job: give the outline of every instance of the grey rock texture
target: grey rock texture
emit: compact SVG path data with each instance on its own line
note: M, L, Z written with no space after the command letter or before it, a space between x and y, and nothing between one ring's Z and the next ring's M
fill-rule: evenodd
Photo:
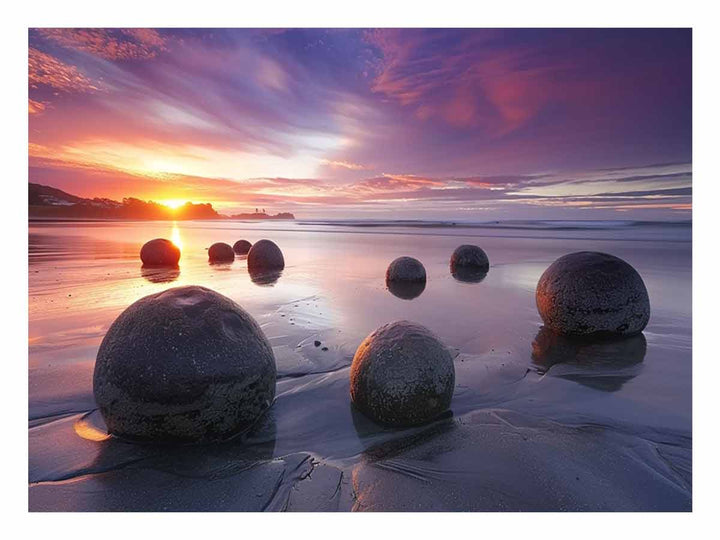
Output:
M241 255L247 254L253 245L249 241L242 239L244 240L239 240L233 245L233 249L236 254Z
M221 242L219 242L214 244L209 248L208 253L208 257L210 262L230 262L234 261L235 254L232 247L228 244Z
M251 426L274 401L276 370L273 352L264 334L253 318L232 300L204 287L191 286L173 288L140 299L125 310L110 327L99 348L93 378L94 396L110 433L129 440L160 442L201 442L227 439Z
M557 259L542 275L536 288L536 302L539 313L546 326L553 331L564 335L593 338L602 338L632 336L641 332L647 324L650 316L649 297L643 280L634 268L623 260L611 255L597 252L576 252Z
M262 239L254 244L248 253L248 268L253 271L270 270L282 270L285 265L283 254L279 247L273 242L266 239Z
M421 262L416 259L411 257L404 256L396 259L388 266L386 273L386 283L397 281L426 282L426 272L424 267Z
M158 238L146 242L142 247L140 253L140 257L144 265L148 267L173 267L177 266L181 254L180 249L167 239Z
M455 371L452 356L445 346L426 328L418 324L406 321L397 321L381 327L368 336L357 349L350 369L350 392L353 403L362 413L379 423L395 426L411 426L425 423L432 420L449 408L455 386Z
M489 269L489 260L485 252L478 246L465 244L456 248L451 257L450 262L450 267L453 274L459 273L465 275L469 269L480 273L487 273Z

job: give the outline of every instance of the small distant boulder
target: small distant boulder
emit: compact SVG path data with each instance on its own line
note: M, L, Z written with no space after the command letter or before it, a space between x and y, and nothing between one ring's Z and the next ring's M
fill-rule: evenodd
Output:
M485 252L479 246L466 244L456 248L451 257L450 262L451 274L461 281L473 281L478 277L487 273L489 269L489 260Z
M404 256L396 259L388 266L386 273L386 283L397 282L416 282L418 283L426 281L426 272L422 263L418 260L411 257Z
M234 262L235 254L232 247L228 244L219 241L211 246L208 251L208 259L212 263Z
M273 242L264 238L255 243L249 250L247 259L248 267L252 272L258 272L270 270L282 270L285 265L283 254L279 247Z
M168 239L158 238L147 242L141 247L140 256L144 266L151 267L177 267L181 254L180 249Z
M406 321L397 321L381 327L369 335L359 346L353 359L350 372L350 392L352 401L359 411L379 423L395 426L411 426L425 423L432 420L449 408L455 385L455 371L452 355L434 334L421 325Z
M248 253L252 246L252 244L248 241L243 239L237 241L233 246L234 252L239 255L244 255Z
M127 308L111 325L98 350L93 380L94 395L109 432L119 437L134 441L163 442L207 442L227 439L250 427L272 404L275 393L276 367L272 349L261 329L251 316L232 300L204 287L191 286L173 288L142 298Z
M650 314L649 296L642 278L632 266L618 257L598 252L576 252L559 258L544 272L538 283L536 291L536 302L539 313L546 326L553 331L563 335L587 338L607 338L632 336L642 332L649 320Z

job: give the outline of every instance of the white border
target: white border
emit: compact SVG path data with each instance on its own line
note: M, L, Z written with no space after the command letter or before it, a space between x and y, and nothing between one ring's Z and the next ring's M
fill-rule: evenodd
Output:
M183 538L209 536L343 538L367 537L371 530L389 538L437 537L456 535L508 538L564 538L651 537L655 538L704 537L704 530L717 530L714 505L717 495L717 407L718 355L713 337L718 323L718 241L719 226L713 219L720 196L716 168L718 121L717 28L710 3L657 1L653 2L605 1L600 4L564 1L521 1L493 3L442 1L434 11L413 3L366 0L355 3L301 0L254 3L209 1L187 3L132 0L105 3L86 1L38 2L12 6L25 11L11 13L2 33L3 101L4 208L1 214L5 250L2 274L6 294L1 315L4 340L11 345L3 361L3 401L6 423L2 448L5 473L2 484L2 507L5 534L24 537L125 538L136 532L145 537ZM694 277L694 464L694 514L589 514L557 515L476 514L372 515L365 516L220 514L147 515L27 514L27 385L27 287L27 83L27 26L266 26L355 27L359 26L590 27L615 26L694 27Z

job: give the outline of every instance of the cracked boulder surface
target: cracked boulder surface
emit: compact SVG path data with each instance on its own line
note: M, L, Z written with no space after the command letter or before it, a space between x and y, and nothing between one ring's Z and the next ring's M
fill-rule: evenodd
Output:
M274 354L263 332L251 316L232 300L204 287L176 287L140 299L125 310L110 327L98 350L93 379L93 392L110 434L133 441L194 443L227 439L250 427L271 405L275 397L276 370Z
M562 335L594 339L632 336L642 332L650 319L650 306L648 292L640 275L631 265L619 258L605 253L584 251L569 254L559 258L542 274L536 289L536 302L539 314L547 327Z

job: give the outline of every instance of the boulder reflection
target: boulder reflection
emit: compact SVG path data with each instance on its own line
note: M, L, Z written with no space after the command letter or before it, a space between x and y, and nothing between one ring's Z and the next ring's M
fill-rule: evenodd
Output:
M151 267L143 265L141 268L141 275L147 280L153 283L166 283L174 281L180 276L180 269L178 266L174 267Z
M468 267L456 267L451 269L451 273L454 279L460 282L467 283L478 283L484 280L488 272L480 270L476 268Z
M247 268L252 282L259 286L272 286L278 281L282 274L282 270L260 270Z
M426 281L387 281L386 284L389 291L395 296L401 299L407 300L411 300L419 296L425 289L426 285Z
M571 380L592 388L610 392L619 390L624 384L639 374L646 353L647 343L644 335L640 334L629 338L599 341L590 341L565 337L557 334L543 326L538 333L532 345L532 362L539 373Z

